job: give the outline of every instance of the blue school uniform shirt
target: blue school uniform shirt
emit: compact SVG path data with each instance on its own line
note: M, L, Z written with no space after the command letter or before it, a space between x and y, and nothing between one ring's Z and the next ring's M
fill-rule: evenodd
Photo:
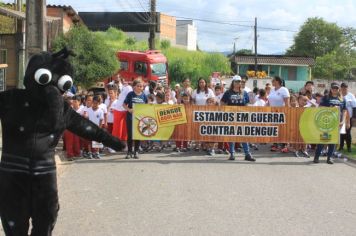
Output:
M345 100L339 97L325 96L324 96L321 101L320 106L327 107L339 107L340 109L340 119L342 119L342 111L345 110L346 110L346 105Z
M128 93L124 101L124 104L128 104L127 105L131 110L132 108L134 103L140 104L144 104L148 102L147 97L144 93L142 93L139 95L138 95L133 91L132 91ZM132 120L132 115L129 111L127 114L129 119L130 117Z
M221 99L221 101L230 106L245 106L248 102L249 104L249 97L247 92L245 91L244 91L241 93L230 90L226 91Z
M333 107L337 106L340 107L340 111L341 111L347 108L346 107L345 100L338 97L326 96L324 96L321 101L320 106L329 107Z

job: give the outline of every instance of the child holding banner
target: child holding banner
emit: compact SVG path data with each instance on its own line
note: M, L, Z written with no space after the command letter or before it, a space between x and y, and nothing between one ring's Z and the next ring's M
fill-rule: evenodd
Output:
M334 82L331 84L331 88L328 95L324 96L320 104L320 107L339 107L340 109L340 115L341 113L340 121L341 121L343 121L347 114L347 111L345 101L339 91L339 85ZM332 156L335 150L336 144L328 144L327 163L329 164L333 164L333 160L332 162L331 157ZM319 163L319 158L324 145L322 144L318 144L317 147L314 158L314 163ZM350 120L346 118L345 123L346 121L346 127L349 128L350 126ZM341 122L340 125L344 124Z
M133 82L132 87L133 85L133 91L129 92L126 97L124 101L123 106L127 111L127 116L126 118L128 135L127 138L128 151L126 157L124 158L128 159L134 157L132 158L139 159L138 152L140 144L140 141L138 140L133 141L132 137L133 135L133 130L132 123L134 118L132 112L133 114L133 104L136 103L147 103L147 98L145 94L143 92L143 83L141 79L135 79ZM134 153L132 153L132 152L133 142L134 144Z
M176 149L175 147L174 151L179 152L181 151L184 152L188 151L188 141L176 141ZM191 105L191 99L190 95L186 93L182 93L180 97L181 97L181 101L178 103L185 104L183 105L187 106Z
M211 156L214 156L215 154L215 149L216 143L212 142L206 142L205 144L207 148L207 154ZM210 106L214 106L218 105L214 97L210 98L208 98L206 102L206 105Z
M236 106L246 106L249 102L249 100L248 93L241 88L241 81L239 80L233 80L231 83L229 90L226 91L223 96L221 100L221 105ZM245 160L248 161L255 161L250 152L248 143L242 143L242 145L245 155ZM234 151L235 153L235 143L231 142L229 145L230 152L230 156L229 160L235 160Z

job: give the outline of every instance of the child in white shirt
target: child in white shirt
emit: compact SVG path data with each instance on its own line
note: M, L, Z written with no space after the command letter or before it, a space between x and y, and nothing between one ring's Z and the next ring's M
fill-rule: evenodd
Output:
M97 126L102 127L102 123L104 119L104 115L103 110L99 108L100 98L99 96L94 96L93 99L92 107L89 109L88 110L88 119L97 125ZM92 152L92 154L93 158L100 159L99 150L98 148L94 148L92 145L92 142L90 142L88 146L89 152L89 153Z

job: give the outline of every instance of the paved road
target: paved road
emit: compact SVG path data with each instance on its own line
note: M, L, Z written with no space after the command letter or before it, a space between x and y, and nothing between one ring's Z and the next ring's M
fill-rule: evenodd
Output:
M146 154L139 160L124 160L122 155L107 157L102 160L80 160L72 163L64 162L59 165L59 183L61 208L54 235L58 236L79 235L91 236L122 235L256 235L356 235L356 167L340 162L331 166L324 163L312 164L310 160L285 157L265 151L260 151L255 154L258 162L254 163L243 162L241 157L235 162L226 161L226 156L218 155L213 158L193 152L189 155L172 153Z

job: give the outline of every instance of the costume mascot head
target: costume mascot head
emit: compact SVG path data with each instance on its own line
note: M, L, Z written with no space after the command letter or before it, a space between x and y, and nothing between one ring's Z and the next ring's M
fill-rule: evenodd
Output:
M124 144L90 121L84 118L71 108L68 103L64 101L62 94L72 87L73 68L67 60L72 53L65 48L56 53L42 52L31 57L25 73L24 82L25 89L13 89L0 93L0 116L2 124L3 146L0 167L0 214L3 227L6 235L28 235L29 225L29 220L32 219L32 226L31 235L51 235L55 224L59 208L56 177L55 148L64 130L66 129L88 140L94 140L116 150L124 149Z

